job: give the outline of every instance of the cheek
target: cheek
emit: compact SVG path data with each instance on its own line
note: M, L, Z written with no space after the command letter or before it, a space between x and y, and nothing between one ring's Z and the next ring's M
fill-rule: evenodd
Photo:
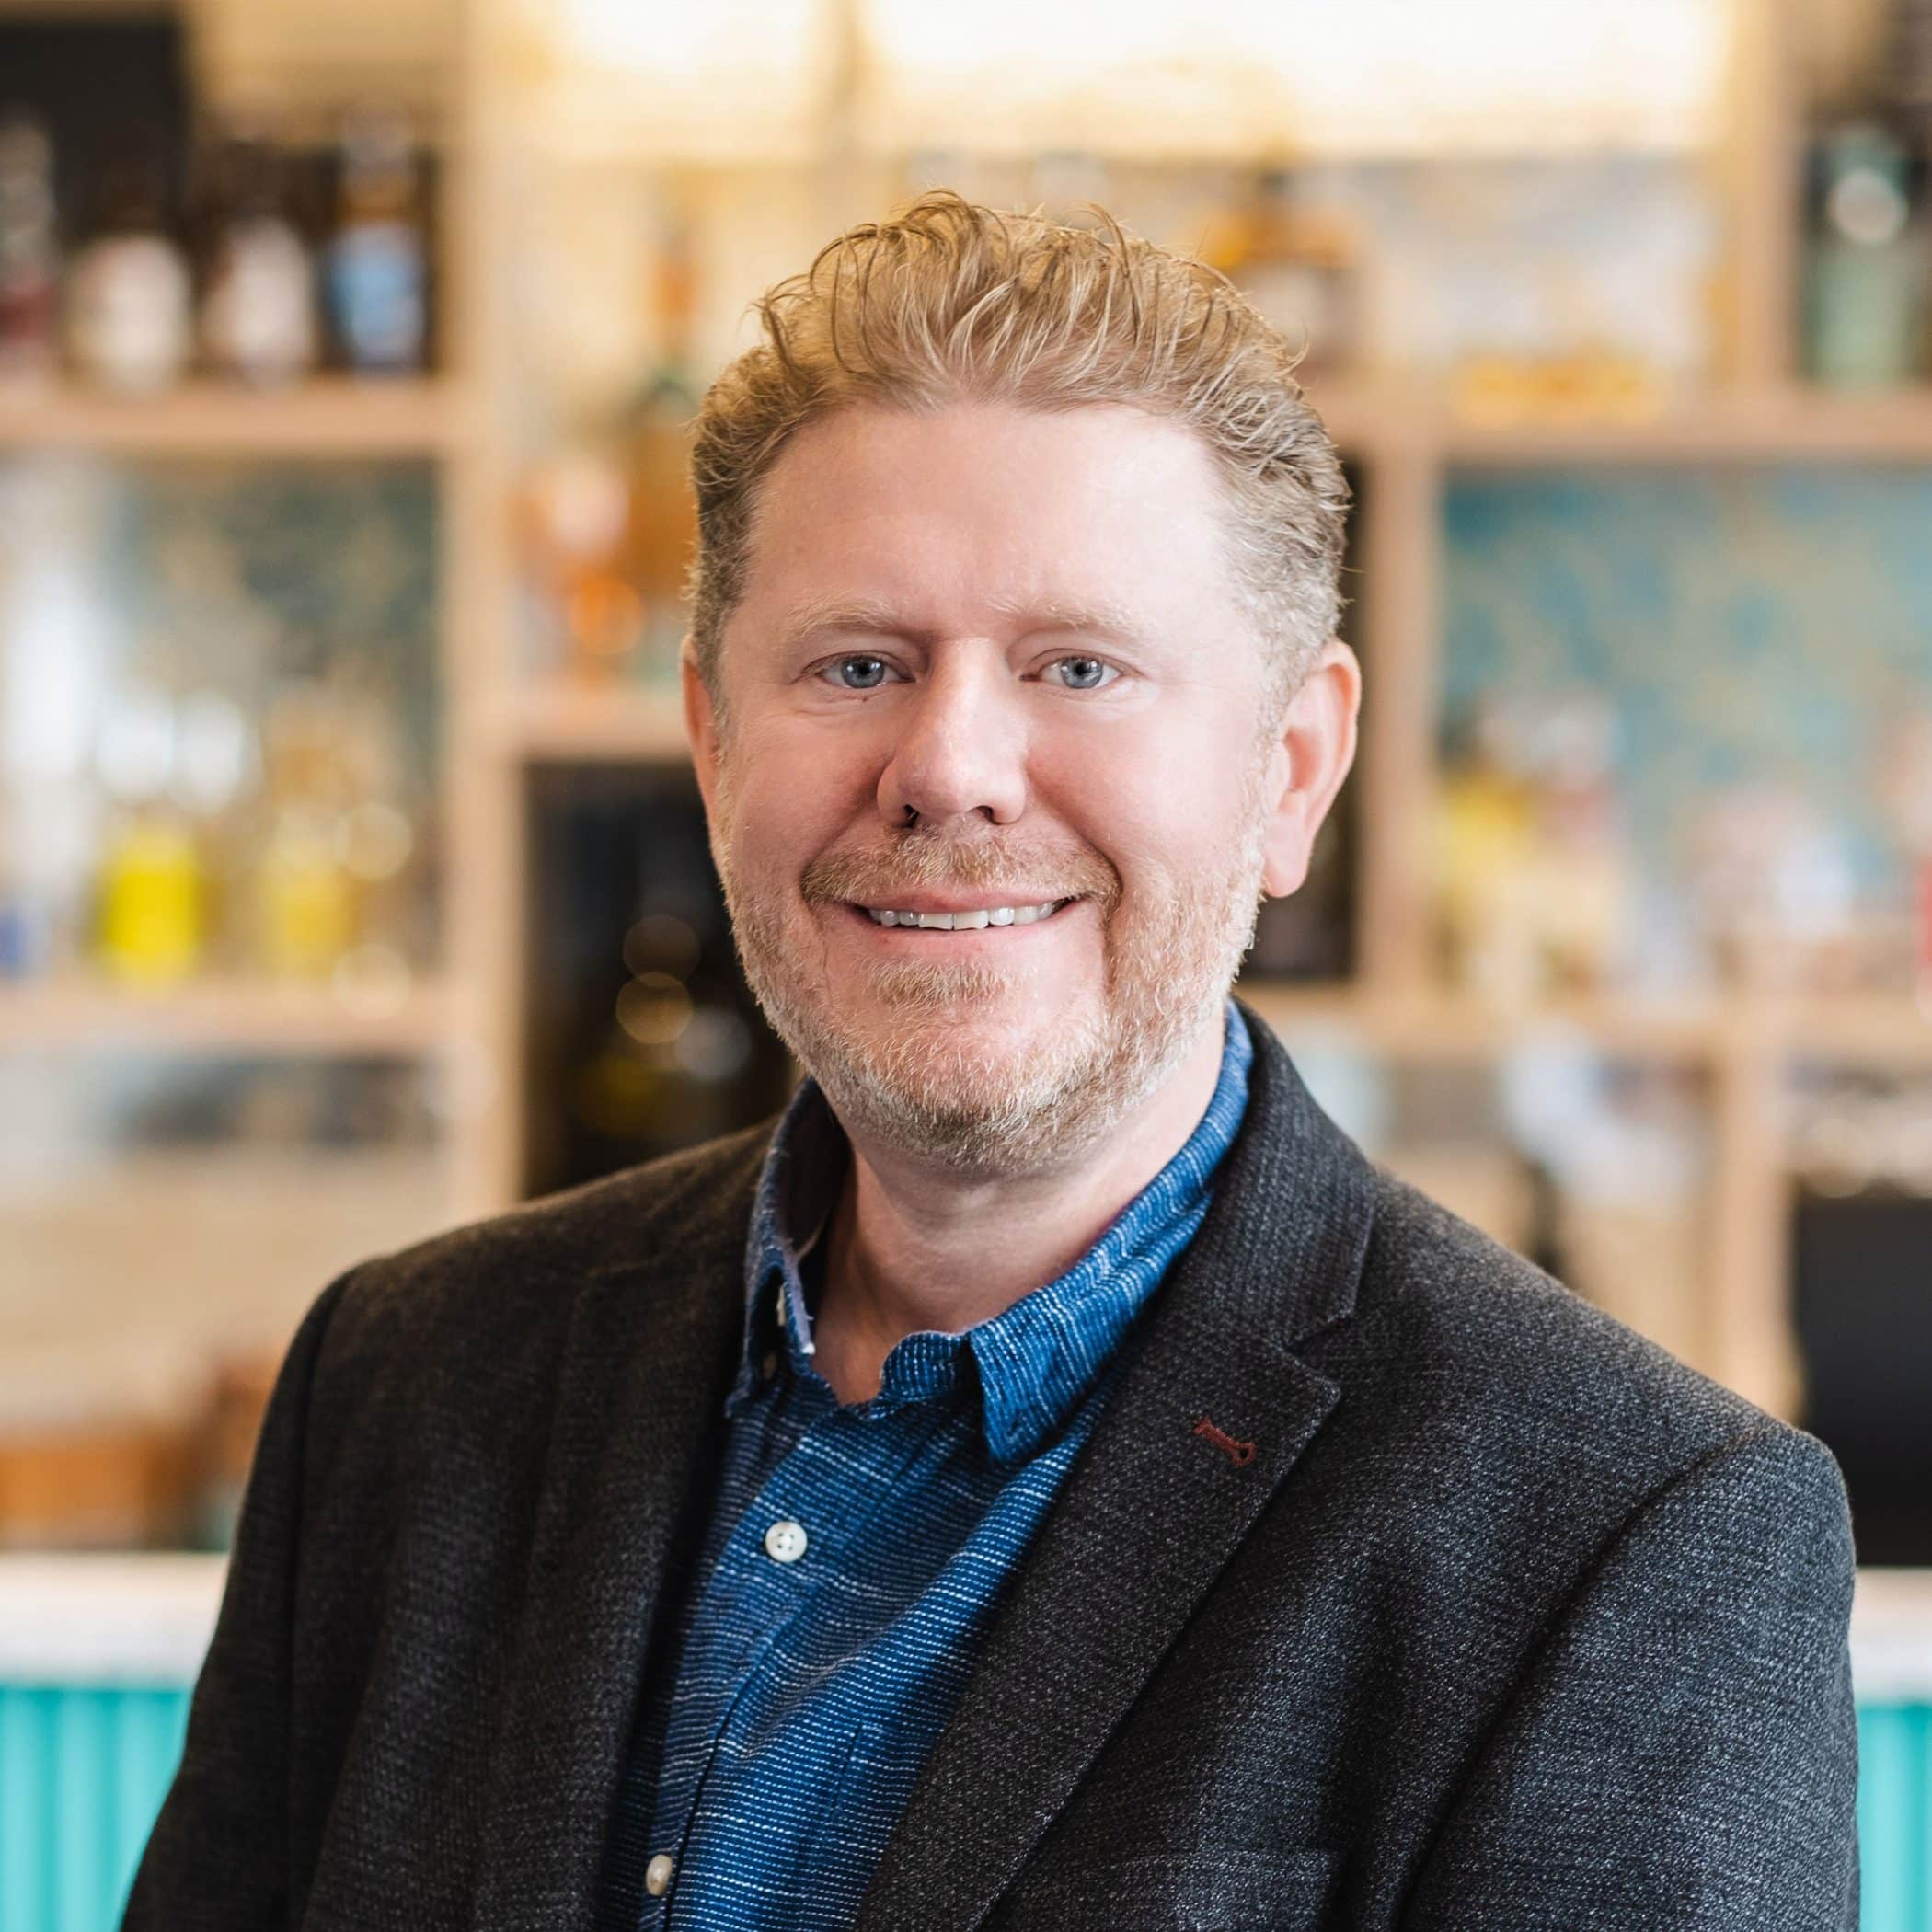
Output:
M796 877L801 867L850 828L858 815L872 808L876 787L862 762L844 754L845 748L825 742L824 734L770 731L749 737L736 748L729 792L730 834L741 865L748 865L763 877Z
M1241 763L1223 735L1170 728L1121 735L1121 742L1071 747L1042 772L1039 790L1057 816L1115 865L1130 896L1139 883L1161 884L1225 869L1238 842L1245 811Z

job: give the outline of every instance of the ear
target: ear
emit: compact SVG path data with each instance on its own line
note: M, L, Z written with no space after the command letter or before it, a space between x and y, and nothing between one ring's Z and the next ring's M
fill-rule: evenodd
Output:
M684 720L696 779L708 820L714 819L719 749L718 725L711 695L697 666L694 640L688 633L682 641L679 652Z
M1304 884L1315 839L1353 762L1362 685L1361 667L1352 650L1339 639L1330 640L1285 707L1279 737L1271 751L1265 795L1268 822L1264 840L1263 891L1270 897L1289 896Z

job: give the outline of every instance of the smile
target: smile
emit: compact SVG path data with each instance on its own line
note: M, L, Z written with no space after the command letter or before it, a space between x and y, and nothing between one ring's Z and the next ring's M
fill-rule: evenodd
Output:
M1038 903L950 912L898 911L860 907L876 925L891 927L911 927L937 930L971 930L1014 926L1027 926L1047 918L1071 900L1055 900Z

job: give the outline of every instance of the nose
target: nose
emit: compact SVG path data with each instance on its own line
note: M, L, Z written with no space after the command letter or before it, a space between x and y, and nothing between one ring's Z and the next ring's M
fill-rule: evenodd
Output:
M900 728L878 786L878 806L884 822L894 830L909 824L913 813L927 830L976 816L995 824L1013 823L1026 808L1026 727L1009 670L998 653L936 652L933 667L896 712Z

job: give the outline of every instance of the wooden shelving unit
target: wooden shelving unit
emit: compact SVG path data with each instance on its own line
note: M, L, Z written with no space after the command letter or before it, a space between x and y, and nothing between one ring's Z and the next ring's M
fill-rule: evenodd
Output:
M163 1051L202 1050L304 1057L426 1055L439 1052L447 1035L449 999L438 986L417 986L394 996L341 995L328 989L200 979L165 989L136 990L104 983L0 984L0 1052L144 1048Z
M1742 7L1732 145L1716 166L1726 194L1734 276L1721 384L1629 420L1512 422L1482 418L1441 393L1400 382L1337 383L1313 398L1366 477L1359 638L1369 676L1355 785L1360 819L1359 977L1340 989L1244 988L1286 1032L1332 1027L1393 1057L1484 1057L1549 1036L1703 1069L1711 1084L1717 1151L1710 1282L1697 1364L1777 1411L1795 1413L1801 1391L1787 1312L1780 1099L1787 1067L1808 1055L1875 1065L1932 1065L1932 1017L1902 1000L1577 1002L1537 1012L1497 1013L1432 984L1427 857L1434 806L1441 508L1452 472L1484 467L1845 460L1932 464L1932 388L1902 396L1824 398L1797 385L1790 319L1800 137L1780 4ZM126 1031L200 1048L263 1044L317 1052L381 1050L450 1057L465 1070L451 1127L448 1211L453 1218L489 1213L517 1198L525 1137L521 1085L527 878L526 778L534 765L676 762L685 754L674 700L625 689L529 689L515 674L516 558L511 515L518 373L504 237L517 183L489 4L467 9L443 174L446 373L431 382L390 387L320 384L274 397L199 388L143 405L59 398L0 418L0 453L60 446L128 456L415 457L436 466L441 486L445 850L443 974L391 1014L345 1014L325 1001L285 1005L244 989L201 989L143 1007L108 994L34 993L0 1000L0 1045L29 1036L76 1042Z
M1709 1293L1696 1363L1777 1412L1797 1413L1802 1392L1788 1313L1781 1103L1787 1069L1810 1057L1878 1068L1932 1065L1932 1015L1904 998L1716 998L1659 1004L1606 996L1527 1012L1499 1012L1432 984L1428 856L1435 804L1441 519L1444 487L1455 472L1517 467L1754 465L1780 461L1932 464L1932 384L1903 395L1825 396L1798 382L1793 324L1802 138L1790 0L1740 7L1730 140L1711 166L1724 205L1731 271L1719 381L1700 394L1665 397L1621 418L1507 420L1412 382L1350 380L1310 391L1332 432L1365 476L1359 629L1369 681L1354 784L1361 828L1357 978L1339 989L1250 985L1243 991L1288 1034L1329 1029L1382 1054L1419 1060L1482 1059L1546 1039L1581 1042L1604 1052L1696 1067L1709 1082L1716 1166L1709 1202ZM491 706L490 769L514 792L529 765L680 760L684 735L673 699L633 693L507 690ZM486 981L497 990L496 1039L514 1052L520 1006L519 894L507 890L477 931L497 949ZM486 603L494 631L484 654L500 667L511 663L507 573ZM501 311L478 310L483 363L510 369ZM502 1199L514 1185L521 1128L509 1118L498 1144ZM488 60L474 71L473 103L489 99Z
M142 1051L194 1057L242 1055L318 1060L383 1057L440 1063L446 1128L438 1197L424 1203L425 1227L483 1212L504 1198L496 1136L510 1085L496 1076L502 1059L489 1033L502 989L481 984L484 963L498 954L476 943L477 901L494 903L508 879L498 859L512 841L486 815L511 789L490 784L487 757L491 694L500 688L476 646L487 630L476 613L496 561L478 549L502 540L493 512L501 491L466 305L466 282L485 269L472 158L478 147L466 106L471 70L466 66L450 89L455 112L440 127L438 297L448 310L440 369L419 377L316 376L270 390L198 377L154 396L114 397L63 384L0 396L0 464L45 455L139 463L418 464L431 470L438 492L438 667L442 691L439 812L446 828L441 959L431 975L398 989L339 990L204 976L153 991L120 986L105 978L0 984L0 1054ZM463 45L480 38L481 10L464 8Z
M676 696L615 686L605 688L586 686L526 692L506 699L494 719L497 744L512 757L530 763L619 764L681 762L687 756L683 717Z
M1549 466L1627 466L1760 463L1784 460L1919 463L1932 451L1932 384L1904 394L1821 396L1789 384L1741 385L1698 396L1660 396L1652 405L1622 417L1512 420L1413 385L1345 384L1310 393L1337 443L1367 465L1409 462L1469 469Z
M1243 985L1243 995L1281 1030L1305 1033L1324 1029L1351 1037L1377 1052L1412 1061L1462 1062L1541 1043L1574 1043L1601 1053L1716 1071L1740 1060L1813 1058L1876 1069L1932 1068L1932 1009L1905 999L1873 997L1651 1001L1611 996L1547 1003L1527 1010L1506 1011L1459 994L1383 995L1361 984L1332 992L1258 982Z
M199 381L151 397L118 397L57 388L0 399L0 455L27 451L74 451L122 458L236 457L334 461L368 458L439 458L456 453L472 419L454 385L433 378L383 381L326 377L260 394L237 385Z

